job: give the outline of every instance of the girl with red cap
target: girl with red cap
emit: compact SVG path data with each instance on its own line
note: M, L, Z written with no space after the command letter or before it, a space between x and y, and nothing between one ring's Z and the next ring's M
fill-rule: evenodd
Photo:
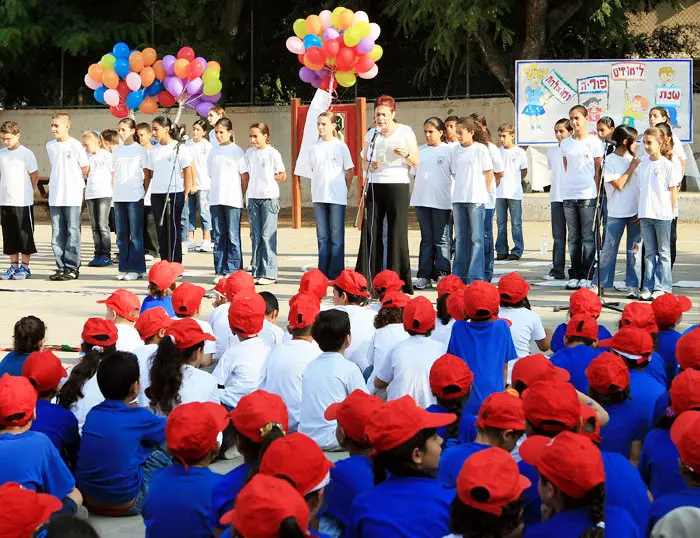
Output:
M150 269L148 275L148 286L147 295L142 304L140 312L142 313L148 309L160 306L172 317L176 316L172 304L172 293L175 289L177 280L184 272L184 268L181 263L175 263L165 260L161 260L153 265Z
M143 343L138 332L134 327L134 323L138 317L139 311L139 300L135 293L129 290L119 288L112 293L107 299L97 301L98 304L104 304L106 308L105 319L113 321L117 327L118 335L116 350L131 352L138 347L142 346Z
M463 291L466 287L460 278L454 275L448 275L441 278L437 286L437 299L436 304L437 316L436 327L431 336L434 339L442 342L448 345L452 329L456 319L451 313L448 307L448 300L452 295Z
M153 357L158 349L158 345L164 337L167 329L174 321L161 307L155 307L148 310L138 317L135 327L144 341L144 345L133 350L139 362L140 376L140 390L138 398L138 402L141 407L147 407L149 404L149 398L145 396L145 391L150 385L150 373Z
M390 292L402 292L404 283L396 272L389 269L385 269L374 276L372 283L372 290L377 300L368 306L367 309L377 312L381 309L381 303L385 295Z
M212 291L222 298L211 313L209 319L216 341L214 359L219 360L228 348L238 343L238 337L233 334L229 324L228 315L230 308L230 304L234 297L242 290L255 290L255 283L251 274L246 271L238 270L227 277L220 280Z
M674 364L666 361L658 352L658 340L659 328L656 322L655 314L651 304L639 301L628 303L624 308L618 325L618 329L628 328L631 327L641 329L648 333L652 339L653 347L650 358L645 369L646 374L652 377L667 389L670 387L670 383L672 379L676 374ZM667 372L673 373L670 379Z
M667 377L669 384L678 373L678 363L676 357L676 345L682 334L676 330L683 319L683 314L691 309L693 305L688 297L669 293L661 296L653 300L651 305L659 331L656 338L656 348L666 367Z
M602 308L600 301L596 293L586 288L581 288L570 295L568 314L569 318L582 314L588 315L597 320L601 314ZM556 352L565 347L565 339L567 324L566 322L558 325L553 334L551 340L551 351ZM605 326L598 324L598 340L603 340L611 337L611 334Z

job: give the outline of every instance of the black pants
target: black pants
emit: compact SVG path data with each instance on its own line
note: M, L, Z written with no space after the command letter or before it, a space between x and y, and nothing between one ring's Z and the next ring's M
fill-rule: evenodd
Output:
M4 206L0 207L0 227L2 228L3 246L3 253L7 255L13 255L20 254L31 255L37 253L33 235L34 228L33 205L28 206Z
M159 256L159 244L155 221L151 206L144 206L143 235L145 253L155 257Z
M180 240L182 224L181 219L184 203L184 192L170 193L170 202L162 226L161 219L165 208L166 194L158 194L152 193L151 199L152 205L152 211L156 227L160 249L160 256L162 260L181 263L182 261L182 245Z
M413 294L408 241L408 224L409 184L370 184L367 195L365 214L362 225L361 238L356 266L356 270L366 277L370 286L372 278L384 269L389 269L395 271L405 283L403 289L405 293ZM382 222L386 216L388 225L386 267L383 267L384 254L385 248L382 238Z

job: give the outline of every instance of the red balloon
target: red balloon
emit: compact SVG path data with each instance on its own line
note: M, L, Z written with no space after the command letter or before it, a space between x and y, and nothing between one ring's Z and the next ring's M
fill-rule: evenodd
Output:
M325 54L327 58L332 58L336 57L339 51L340 47L339 42L335 39L331 39L324 42L322 46L322 49Z
M332 77L329 76L322 78L319 83L319 88L323 90L328 91L331 78Z
M305 65L304 58L305 60L305 54L298 54L297 56L300 64Z
M192 48L190 47L183 47L178 51L177 58L179 59L183 58L189 61L190 62L195 59L195 54Z
M337 69L340 71L348 71L353 69L355 61L355 53L354 49L345 47L341 47L337 55L336 62L337 60Z
M371 70L375 66L375 61L370 57L368 53L367 53L360 56L356 63L355 68L358 73L365 73Z
M189 80L193 80L201 76L207 66L200 60L198 61L194 61L190 62L187 68L188 76Z
M131 91L127 85L125 80L123 80L118 83L117 88L116 88L119 94L121 99L124 100L126 97Z
M109 109L111 114L116 118L121 119L127 117L129 112L125 104L121 104L117 106L111 106Z
M165 90L162 90L158 95L158 100L161 106L166 107L172 107L175 103L175 97Z
M321 65L321 66L325 63L326 59L326 55L321 48L317 47L310 47L306 52L306 56L309 62L316 65Z

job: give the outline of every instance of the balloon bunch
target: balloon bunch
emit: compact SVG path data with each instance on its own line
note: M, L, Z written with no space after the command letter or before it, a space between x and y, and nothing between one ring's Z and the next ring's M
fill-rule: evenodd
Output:
M120 119L128 116L137 109L146 114L156 113L159 101L162 106L172 106L173 102L167 105L169 94L165 91L161 81L167 76L160 61L156 61L157 55L153 48L146 48L142 51L130 50L126 43L120 42L115 44L112 51L104 55L98 63L91 64L84 78L85 84L94 91L94 98L98 103L108 105L113 116ZM163 92L168 96L163 99Z
M318 15L313 14L304 19L297 19L293 25L295 36L289 37L286 42L287 49L298 56L299 61L304 65L299 72L300 79L314 86L332 92L335 83L345 87L354 86L357 77L371 79L377 75L378 69L376 63L383 55L383 48L375 43L380 34L381 30L378 24L369 22L368 14L363 11L354 12L343 7L336 7L333 11L325 10Z

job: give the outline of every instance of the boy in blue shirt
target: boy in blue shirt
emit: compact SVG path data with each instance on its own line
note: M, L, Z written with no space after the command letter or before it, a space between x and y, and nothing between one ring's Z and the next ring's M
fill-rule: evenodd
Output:
M59 358L52 351L38 351L32 353L24 364L22 373L36 389L39 397L36 409L36 417L31 426L31 430L44 433L53 443L70 469L74 468L80 443L80 437L77 418L71 411L52 402L58 392L60 381L66 377L67 373L63 367Z
M471 394L465 405L465 411L476 416L484 399L491 393L504 391L507 374L507 363L517 357L508 322L497 318L500 306L500 295L497 288L491 284L483 281L475 281L466 288L463 298L463 310L467 320L457 321L453 326L447 352L463 359L474 374L474 381Z
M551 358L552 364L569 372L571 384L580 392L584 394L588 394L588 381L586 377L586 369L594 358L600 354L597 340L599 331L597 322L593 317L583 314L578 314L570 319L567 325L565 340L566 347L556 352Z
M6 373L15 376L21 376L23 365L30 353L41 350L44 344L46 327L42 320L34 316L29 315L22 318L15 323L13 335L13 350L6 354L0 363L0 376Z
M581 314L590 316L597 320L601 314L602 308L600 301L596 293L586 288L581 288L570 295L569 302L569 314L570 318ZM550 343L550 347L553 352L557 352L565 347L565 339L567 323L563 323L558 325L554 332ZM602 325L598 325L598 331L597 340L602 340L610 337L611 333Z
M210 463L216 459L220 446L217 438L229 424L230 419L225 408L219 404L194 402L177 406L170 414L167 420L165 433L168 451L174 458L173 465L155 472L146 497L143 514L147 537L184 536L195 538L210 538L215 531L209 524L212 490L222 477L209 469Z
M669 385L678 372L678 363L676 359L676 347L678 340L681 338L682 334L675 329L683 319L683 313L689 311L692 307L692 303L688 297L680 295L674 295L669 293L657 297L651 304L659 331L657 335L657 350L664 362Z
M652 350L645 373L656 380L667 389L670 385L670 380L668 380L666 370L666 365L663 358L654 350L656 339L659 333L659 329L656 323L654 311L650 303L632 302L625 306L619 324L619 329L628 328L636 328L641 329L649 334L652 338Z
M171 459L159 448L165 440L165 419L155 415L147 409L130 405L137 397L140 389L138 360L133 354L124 352L113 352L102 359L97 372L98 387L106 399L89 411L82 432L82 438L75 473L76 479L86 498L86 505L96 513L109 516L136 515L141 514L154 470L170 465Z
M149 271L148 276L148 295L145 297L141 306L140 313L155 307L162 307L171 317L175 317L175 312L172 305L172 293L175 288L177 279L184 273L184 268L182 264L175 262L170 262L165 259L154 264Z

